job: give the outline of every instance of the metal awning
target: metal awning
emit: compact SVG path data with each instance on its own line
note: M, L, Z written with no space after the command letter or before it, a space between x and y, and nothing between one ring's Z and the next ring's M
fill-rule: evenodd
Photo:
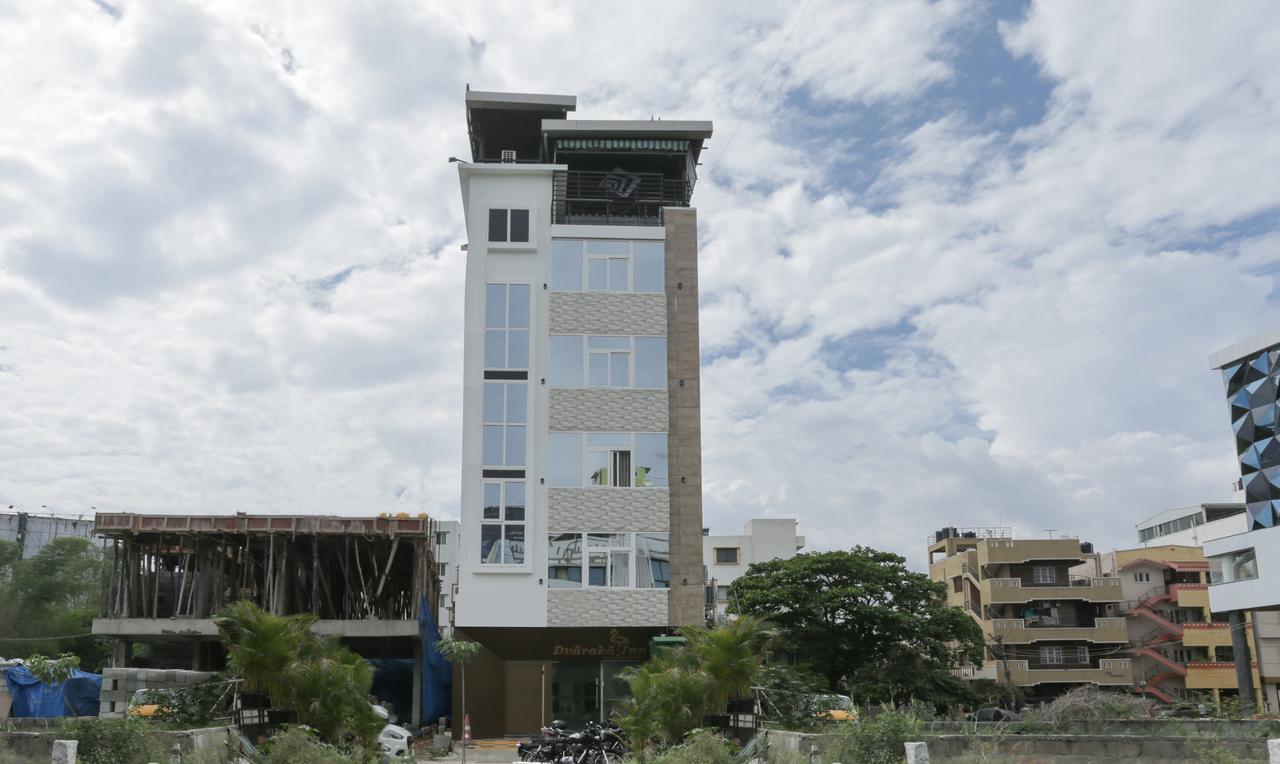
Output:
M556 143L557 149L574 150L610 150L684 152L689 151L690 141L686 139L615 138L557 138Z

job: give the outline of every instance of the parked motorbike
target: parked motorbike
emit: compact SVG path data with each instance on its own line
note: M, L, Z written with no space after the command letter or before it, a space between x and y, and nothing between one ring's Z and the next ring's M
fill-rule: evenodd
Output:
M523 762L545 762L549 764L613 764L620 761L627 753L627 745L625 735L615 722L607 721L602 724L590 723L581 731L571 733L563 720L556 720L529 739L518 744L517 751L519 760Z

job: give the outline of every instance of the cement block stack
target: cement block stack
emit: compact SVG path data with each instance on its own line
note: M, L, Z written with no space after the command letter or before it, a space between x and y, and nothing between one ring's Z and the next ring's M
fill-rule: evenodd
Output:
M151 690L176 689L210 681L216 676L211 672L165 669L108 668L103 670L103 681L100 699L100 718L117 719L124 717L130 700L138 690L147 689Z

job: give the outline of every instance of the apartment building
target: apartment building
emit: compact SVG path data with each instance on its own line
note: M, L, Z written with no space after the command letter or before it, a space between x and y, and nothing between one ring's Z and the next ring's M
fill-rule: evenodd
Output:
M1221 371L1240 470L1247 525L1242 532L1204 543L1210 574L1209 599L1214 612L1230 614L1233 652L1239 656L1250 655L1258 665L1263 698L1269 709L1280 709L1280 440L1277 436L1280 416L1280 327L1231 345L1209 356L1210 368ZM1251 680L1252 668L1241 661L1235 666L1239 683ZM1249 615L1254 625L1252 642L1243 626Z
M722 622L726 617L729 589L734 580L746 573L751 564L776 559L791 559L805 546L805 538L797 533L798 522L790 518L755 518L747 521L741 535L711 535L705 529L702 541L705 576L707 583L707 622L712 623Z
M1206 503L1172 508L1147 518L1136 525L1140 546L1167 546L1171 545L1197 547L1208 541L1247 531L1247 518L1243 501L1223 503Z
M8 541L18 545L18 559L28 559L37 556L44 547L57 538L70 537L84 538L94 541L94 520L90 517L78 517L15 511L11 508L7 511L0 511L0 540Z
M437 622L442 631L452 623L454 607L454 591L458 578L458 565L461 522L453 520L436 522L434 547L440 596Z
M527 734L556 717L574 725L605 718L627 691L619 672L648 656L650 640L678 626L703 623L698 317L697 220L691 201L700 153L713 128L705 121L568 119L577 106L575 96L467 91L465 102L472 160L458 163L467 234L466 259L461 521L454 623L457 635L480 642L484 649L467 673L467 704L475 737Z
M982 628L986 645L983 665L956 670L957 675L969 679L987 679L1018 684L1032 698L1051 697L1082 683L1126 688L1132 684L1131 664L1127 655L1128 629L1125 619L1114 614L1115 606L1124 598L1120 579L1101 574L1099 556L1089 544L1070 537L1030 539L1015 539L1010 528L944 528L928 538L929 571L932 579L946 583L948 604L964 609Z

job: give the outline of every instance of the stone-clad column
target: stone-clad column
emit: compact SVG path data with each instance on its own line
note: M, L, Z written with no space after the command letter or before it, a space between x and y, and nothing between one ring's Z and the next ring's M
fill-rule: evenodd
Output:
M665 281L667 302L670 517L670 543L672 586L668 602L670 625L680 626L704 623L705 594L702 553L702 517L699 316L696 210L689 208L666 208L664 212L665 228Z

